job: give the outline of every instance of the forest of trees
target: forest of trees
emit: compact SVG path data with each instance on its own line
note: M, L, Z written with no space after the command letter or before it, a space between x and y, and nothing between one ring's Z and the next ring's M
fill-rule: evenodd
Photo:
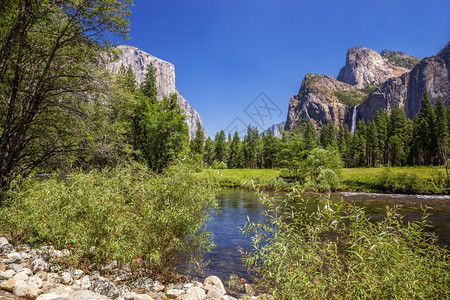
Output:
M261 135L256 127L249 126L245 136L242 140L237 133L226 137L224 131L217 133L214 139L208 138L203 145L201 135L191 142L191 151L196 155L202 157L205 163L214 167L241 168L296 168L307 156L313 148L320 147L329 150L338 152L346 167L406 166L419 165L447 165L448 139L450 131L450 110L445 107L443 99L439 97L435 106L432 105L429 95L425 91L421 104L421 109L413 120L408 119L402 108L395 107L390 114L382 110L378 111L373 121L360 120L354 134L350 133L347 125L340 125L337 129L332 122L325 124L319 134L309 122L290 132L284 132L282 138L275 138L270 130Z

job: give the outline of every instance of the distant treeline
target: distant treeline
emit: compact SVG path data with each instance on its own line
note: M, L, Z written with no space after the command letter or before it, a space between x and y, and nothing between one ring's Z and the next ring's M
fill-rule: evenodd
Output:
M425 91L421 103L421 109L413 120L408 119L402 108L395 107L390 114L382 110L378 111L373 121L360 120L354 133L350 133L347 125L340 125L337 129L331 121L323 126L319 134L308 121L291 132L283 132L282 138L275 138L270 130L261 136L257 128L249 125L245 136L242 140L237 132L227 137L223 130L216 134L213 141L210 137L203 143L203 133L199 131L195 139L191 141L191 153L203 162L216 168L294 168L304 160L313 148L320 147L334 151L338 151L345 167L374 167L378 166L447 165L448 139L450 131L450 109L446 108L443 99L439 97L435 106L432 105L429 94Z

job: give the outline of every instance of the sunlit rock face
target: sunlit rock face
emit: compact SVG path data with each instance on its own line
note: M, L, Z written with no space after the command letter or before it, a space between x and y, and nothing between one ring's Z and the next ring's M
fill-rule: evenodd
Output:
M158 99L160 100L164 97L168 97L173 93L177 94L178 105L183 109L186 115L186 120L189 130L189 134L191 139L195 137L195 133L199 124L204 129L203 123L197 111L193 109L186 99L181 94L176 87L175 82L175 68L173 64L156 57L136 47L125 45L121 45L117 47L117 52L118 58L113 60L113 54L108 54L108 58L112 61L108 63L107 67L114 72L118 72L122 64L126 67L131 66L136 76L136 81L139 86L144 81L145 75L151 62L156 69L156 82L158 93Z
M390 78L400 76L404 73L409 71L409 69L403 67L397 66L392 63L390 63L388 58L382 56L375 51L367 48L358 46L348 49L345 66L341 69L337 78L338 80L359 88L363 88L371 85L378 86Z
M427 90L434 105L439 96L444 99L446 106L450 105L449 95L450 91L450 41L437 55L420 60L405 53L389 50L383 50L380 56L376 51L362 47L354 47L348 50L345 65L341 70L337 79L325 75L307 74L303 80L299 93L290 99L287 120L285 130L292 130L307 121L311 122L316 129L320 129L324 124L331 120L335 125L344 124L348 125L349 129L354 127L360 119L373 120L377 111L382 109L390 113L395 106L403 107L408 118L413 118L420 109L420 105L423 93Z

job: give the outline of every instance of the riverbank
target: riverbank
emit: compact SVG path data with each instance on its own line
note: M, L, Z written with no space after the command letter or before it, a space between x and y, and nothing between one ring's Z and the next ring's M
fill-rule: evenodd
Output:
M60 251L50 247L43 247L39 249L32 249L27 245L21 245L14 247L5 237L0 237L0 299L26 299L49 300L53 299L102 300L110 299L125 300L160 300L171 299L194 300L208 299L215 300L231 300L236 298L228 295L224 285L217 276L209 276L201 282L195 280L189 281L184 276L171 283L162 283L149 277L138 271L133 271L125 266L120 267L114 262L100 269L95 263L85 269L64 268L58 261L64 256L73 255L69 250ZM263 299L257 296L244 295L239 299ZM246 286L249 291L251 286Z
M384 167L382 168L343 168L341 172L341 182L338 191L355 192L373 192L390 194L394 193L407 194L440 194L444 195L449 194L450 190L447 186L447 179L444 167ZM255 185L263 189L272 190L290 190L293 184L283 180L280 176L281 169L221 169L216 171L220 174L219 179L221 186L226 187L233 187L250 188Z

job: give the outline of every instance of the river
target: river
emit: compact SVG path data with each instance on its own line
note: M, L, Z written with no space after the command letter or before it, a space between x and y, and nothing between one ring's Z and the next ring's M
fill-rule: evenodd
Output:
M206 275L213 274L226 281L232 273L249 280L249 275L243 266L241 260L240 247L245 251L251 250L251 241L249 237L242 236L240 228L244 227L248 217L252 221L261 220L263 207L256 194L248 191L236 189L228 189L218 196L220 212L212 216L212 220L207 225L208 230L214 234L215 248L205 256L210 262L205 270ZM433 223L433 230L439 238L439 244L449 247L450 243L450 196L416 195L382 194L341 192L332 194L330 199L337 200L343 198L365 208L367 214L374 220L382 218L387 205L392 206L396 204L402 205L401 213L405 216L405 220L420 220L422 214L421 205L430 207L431 216L427 219Z

